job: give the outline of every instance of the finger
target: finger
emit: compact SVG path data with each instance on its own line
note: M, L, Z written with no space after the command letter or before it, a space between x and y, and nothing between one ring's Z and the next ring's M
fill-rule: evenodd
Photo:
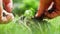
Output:
M53 13L48 13L44 15L48 18L52 18L51 19L55 17L59 16L59 14L55 12L51 12Z
M6 14L8 15L6 16L8 19L12 19L13 21L14 17L12 13L8 13L10 14Z
M6 17L2 17L2 22L7 22L7 21Z
M12 13L12 9L13 5L12 0L3 0L4 6L6 11L10 13L11 11Z
M38 12L37 11L36 17L41 17L41 16L44 12L47 8L48 10L48 8L52 2L52 0L40 0L40 6Z

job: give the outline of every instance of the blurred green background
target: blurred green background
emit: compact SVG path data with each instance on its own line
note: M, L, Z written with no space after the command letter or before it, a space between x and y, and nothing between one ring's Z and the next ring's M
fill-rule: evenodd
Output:
M7 24L0 24L0 34L60 34L60 16L57 17L52 19L48 19L38 20L31 19L31 16L32 18L35 14L35 13L38 9L39 4L39 0L13 0L13 3L14 5L12 13L13 13L15 17L13 21L12 21ZM25 16L25 17L24 18L24 16Z
M39 0L13 0L14 2L14 8L13 13L19 15L19 17L22 13L23 15L25 11L28 10L34 10L31 12L37 11L38 6L39 4Z

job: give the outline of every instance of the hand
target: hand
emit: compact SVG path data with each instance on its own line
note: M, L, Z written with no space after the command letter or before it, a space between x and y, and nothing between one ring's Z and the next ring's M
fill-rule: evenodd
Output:
M60 11L54 11L51 13L50 14L47 10L44 15L46 15L44 16L50 19L54 18L60 15L60 13L59 15Z
M40 18L42 14L38 13L36 13L35 17L38 18Z
M5 16L2 16L2 18L0 22L6 23L14 19L14 17L12 13L9 13L4 10L3 9L3 13L5 13Z

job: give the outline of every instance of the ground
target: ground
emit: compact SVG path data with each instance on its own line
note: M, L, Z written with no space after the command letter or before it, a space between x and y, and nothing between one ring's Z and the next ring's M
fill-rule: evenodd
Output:
M25 18L23 21L19 16L19 18L17 17L16 16L15 20L7 24L0 24L0 34L60 34L60 17L57 17L53 19L48 20L50 19L46 19L42 21L36 21L38 20L33 21L35 20Z

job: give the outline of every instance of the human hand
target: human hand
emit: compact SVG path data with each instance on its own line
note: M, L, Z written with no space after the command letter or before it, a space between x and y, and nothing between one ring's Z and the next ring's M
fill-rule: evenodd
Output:
M15 18L14 17L12 13L9 13L4 10L3 10L3 13L4 13L2 16L2 18L0 22L2 22L2 23L7 23ZM5 15L4 14L5 14Z

